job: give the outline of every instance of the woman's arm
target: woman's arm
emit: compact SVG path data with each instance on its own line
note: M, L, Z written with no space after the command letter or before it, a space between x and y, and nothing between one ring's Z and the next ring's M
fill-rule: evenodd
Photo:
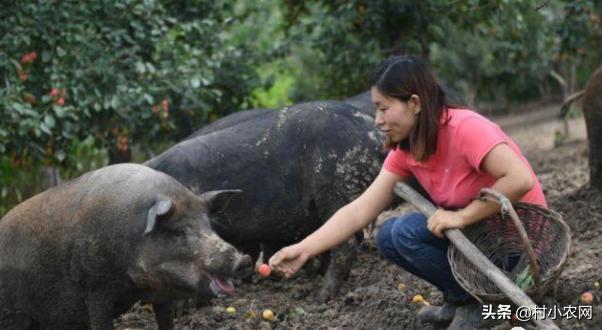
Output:
M492 189L506 196L511 202L515 202L532 189L534 182L530 169L522 160L507 144L501 143L494 147L484 158L482 162L482 168L496 179ZM462 228L494 214L499 211L500 207L499 203L487 201L475 200L461 210L455 211L438 210L428 221L428 227L432 233L439 237L443 237L443 231L450 228Z
M399 176L382 169L377 177L365 192L353 201L340 209L322 226L299 243L283 248L270 258L270 265L275 271L289 277L300 269L307 260L340 244L369 223L391 202L393 189L396 182L402 179Z

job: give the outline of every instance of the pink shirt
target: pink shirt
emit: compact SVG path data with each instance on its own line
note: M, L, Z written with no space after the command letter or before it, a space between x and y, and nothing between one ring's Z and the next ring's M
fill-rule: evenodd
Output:
M529 164L516 144L502 131L500 127L474 111L463 109L450 109L448 123L440 125L436 152L425 162L418 162L413 159L410 152L397 148L390 151L384 163L383 168L388 171L403 177L414 176L429 194L434 202L440 207L449 208L460 208L464 207L477 197L481 188L494 185L495 179L480 167L482 160L495 146L501 143L506 143L524 162L530 168L535 184L533 188L521 198L522 202L535 204L546 207L547 205L541 185Z

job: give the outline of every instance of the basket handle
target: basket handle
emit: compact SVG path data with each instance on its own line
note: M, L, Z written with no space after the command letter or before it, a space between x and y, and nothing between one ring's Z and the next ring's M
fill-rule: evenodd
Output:
M520 220L509 199L502 194L490 188L481 188L479 199L485 201L491 201L499 203L501 206L501 214L503 218L508 213L517 229L529 258L530 265L536 286L536 290L539 296L542 296L541 285L540 272L535 253L531 245L524 227Z

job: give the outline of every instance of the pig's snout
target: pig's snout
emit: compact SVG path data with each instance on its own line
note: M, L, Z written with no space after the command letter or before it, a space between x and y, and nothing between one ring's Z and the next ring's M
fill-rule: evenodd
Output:
M234 263L232 273L234 278L245 278L251 276L253 272L253 263L252 258L248 255L242 255L244 256L238 258Z

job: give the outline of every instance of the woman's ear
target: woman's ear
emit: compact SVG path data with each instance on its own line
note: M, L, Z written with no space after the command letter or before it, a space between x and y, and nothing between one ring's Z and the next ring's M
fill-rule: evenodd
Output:
M421 110L421 102L420 97L416 94L412 94L408 101L408 103L412 112L416 115L418 115Z

